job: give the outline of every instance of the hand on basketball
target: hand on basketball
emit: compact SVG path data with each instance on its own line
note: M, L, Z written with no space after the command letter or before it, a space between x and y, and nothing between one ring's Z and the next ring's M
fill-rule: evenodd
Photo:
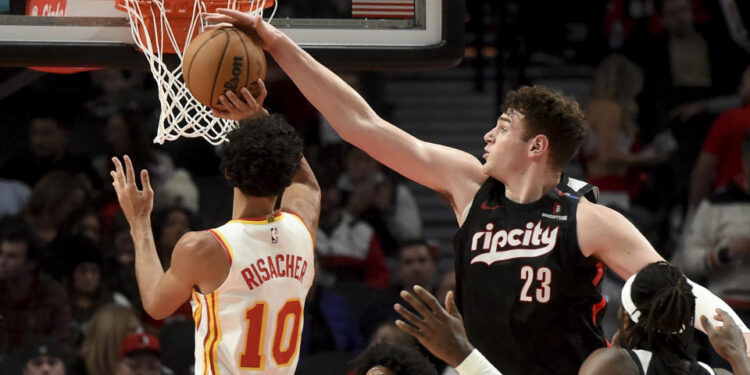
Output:
M221 108L213 107L212 112L213 116L238 121L249 118L255 117L259 115L268 115L267 110L261 107L267 95L266 89L262 79L258 79L257 83L261 91L258 98L254 98L248 88L244 87L240 90L241 98L229 90L223 95L221 95L219 99L222 104Z
M747 347L742 333L728 313L720 309L716 309L717 313L713 319L723 322L723 326L719 327L714 327L708 318L704 315L700 316L701 323L707 335L712 346L719 355L731 363L746 356Z
M131 231L146 224L150 230L150 217L153 206L153 191L151 187L148 173L145 169L141 171L140 176L143 189L139 190L136 184L134 169L131 160L126 154L124 158L125 167L123 172L123 167L120 161L117 157L112 158L115 168L110 174L113 179L113 184L121 207L131 227Z
M215 13L203 13L203 19L211 25L206 26L207 30L224 27L234 27L246 33L252 38L260 40L260 45L266 50L270 50L276 45L276 41L284 37L284 34L273 26L262 20L261 16L257 16L235 10L222 8L218 8Z
M405 290L401 292L401 296L419 315L415 314L400 304L395 304L394 308L409 324L400 320L396 320L396 325L402 330L415 338L434 355L454 367L458 366L474 349L468 340L463 323L463 320L455 304L453 291L447 293L445 303L445 310L440 304L435 297L422 287L415 285L413 294Z

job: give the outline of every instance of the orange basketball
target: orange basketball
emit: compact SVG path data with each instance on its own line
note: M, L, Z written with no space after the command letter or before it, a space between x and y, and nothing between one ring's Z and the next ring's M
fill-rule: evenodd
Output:
M235 28L222 28L206 31L198 35L190 42L183 55L183 79L188 89L198 101L209 107L222 107L219 97L227 91L231 91L241 97L240 91L241 87L247 87L255 98L260 95L260 88L257 83L258 78L264 79L266 74L266 60L262 48L253 41L249 36Z

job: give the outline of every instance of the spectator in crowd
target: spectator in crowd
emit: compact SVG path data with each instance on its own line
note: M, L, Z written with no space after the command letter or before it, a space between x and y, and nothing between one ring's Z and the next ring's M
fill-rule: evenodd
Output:
M69 220L66 220L61 230L61 235L63 238L67 238L79 236L88 239L94 246L102 246L102 223L95 209L88 205L83 205L71 214Z
M325 274L321 270L320 260L315 258L315 276L313 285L308 293L305 304L304 325L300 350L300 357L303 359L311 354L329 351L350 352L356 352L362 349L365 343L355 317L349 304L344 297L322 282Z
M159 340L156 336L145 333L136 333L128 336L124 339L120 352L121 358L116 369L115 375L157 375L162 374L162 365L160 357L161 353L161 344Z
M31 119L29 135L30 141L30 150L6 161L0 169L0 177L21 181L30 187L34 187L41 178L51 171L61 170L69 173L89 192L94 186L98 186L96 176L90 166L89 162L85 157L68 153L68 145L71 133L71 128L67 122L53 115L40 115Z
M110 225L111 240L105 261L104 283L108 286L110 290L115 290L123 294L137 311L141 311L141 301L140 294L136 279L134 262L135 260L135 253L134 244L130 235L130 228L122 212L115 215L112 219Z
M62 348L63 347L53 340L45 337L40 337L26 345L23 349L23 360L24 364L23 371L23 375L69 375L72 373L67 371L71 358L70 354Z
M342 192L336 185L333 178L323 174L317 176L322 191L320 222L316 242L316 255L320 257L324 268L335 276L338 282L361 282L373 288L384 289L390 284L390 274L385 263L385 259L380 241L373 228L367 223L350 214L346 208L342 206Z
M349 213L366 221L376 230L387 254L392 254L399 243L410 239L422 237L422 225L416 202L410 191L403 184L397 183L383 172L380 164L358 148L350 147L345 157L344 172L338 179L337 184L345 196L344 200Z
M24 213L26 219L38 238L45 243L50 243L57 237L66 221L70 219L70 215L84 202L86 197L84 189L70 174L62 171L53 171L41 178L34 188Z
M689 212L693 212L704 198L716 189L723 187L739 178L742 171L741 152L741 140L745 132L750 129L750 65L744 71L738 91L742 106L725 112L713 123L693 169L690 184L690 206Z
M85 237L73 237L63 241L62 245L65 249L65 256L67 260L67 270L65 279L70 301L72 316L81 337L85 333L94 314L100 307L108 303L118 303L125 306L130 306L129 302L122 294L110 291L102 282L102 274L103 262L101 250Z
M443 274L437 287L436 294L439 301L445 301L448 292L451 291L455 293L456 286L456 282L455 271L451 269Z
M378 343L369 347L355 359L355 369L354 373L357 375L437 375L436 371L426 358L419 353L415 348L385 343Z
M111 375L115 373L120 357L120 352L123 342L127 336L138 332L142 329L140 321L130 308L115 304L108 304L99 308L92 319L88 330L83 340L81 351L89 375Z
M376 299L362 324L365 335L371 335L381 322L392 322L398 317L393 310L393 305L401 300L400 295L401 290L410 290L416 285L420 285L431 292L435 292L436 250L425 241L420 239L405 241L400 247L398 254L398 264L396 273L398 282Z
M615 206L627 211L630 207L631 200L637 193L638 184L633 177L634 167L666 160L665 151L653 146L636 151L639 140L639 131L637 123L638 109L636 98L643 86L643 75L640 68L623 56L615 54L604 59L595 69L591 87L591 98L586 110L587 121L589 126L587 136L582 149L587 175L587 181L600 189L599 203L610 206Z
M9 179L0 178L0 218L1 218L18 214L26 204L31 194L31 189L24 183L20 181Z
M155 150L152 144L144 132L146 123L139 111L121 109L108 117L105 135L107 150L105 154L94 158L92 164L100 180L108 183L103 185L108 187L111 180L109 173L110 162L113 157L120 157L126 154L130 157L137 169L147 169L152 177L152 184L156 189L174 173L174 164L171 158L165 153Z
M725 300L745 322L750 322L750 129L742 137L742 171L740 179L731 181L725 187L710 195L702 201L695 214L680 250L672 261L682 268L690 278L706 280L706 287L718 296Z
M1 326L0 333L0 356L11 349L20 347L39 335L48 335L56 339L64 345L72 347L71 327L72 323L68 299L63 286L38 271L39 256L32 234L22 222L13 222L4 229L0 239L0 296L3 296L0 305Z
M417 341L412 337L400 330L398 328L393 322L382 322L375 330L369 340L369 346L375 345L381 343L387 343L393 345L397 345L409 347L417 347Z

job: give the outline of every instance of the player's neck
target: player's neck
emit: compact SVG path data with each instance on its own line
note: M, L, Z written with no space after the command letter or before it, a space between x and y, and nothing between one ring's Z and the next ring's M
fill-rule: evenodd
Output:
M548 168L540 168L532 166L521 174L514 176L503 181L505 185L505 197L514 202L523 204L535 202L541 198L559 184L561 177L561 171Z
M256 197L244 195L238 188L234 188L234 194L232 218L234 219L245 218L256 218L268 216L274 213L275 211L276 196L270 197Z

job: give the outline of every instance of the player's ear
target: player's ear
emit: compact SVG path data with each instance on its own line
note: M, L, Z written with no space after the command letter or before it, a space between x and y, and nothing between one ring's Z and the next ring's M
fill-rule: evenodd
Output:
M529 147L529 157L537 157L543 155L549 148L549 140L547 136L543 134L538 134L530 140Z

